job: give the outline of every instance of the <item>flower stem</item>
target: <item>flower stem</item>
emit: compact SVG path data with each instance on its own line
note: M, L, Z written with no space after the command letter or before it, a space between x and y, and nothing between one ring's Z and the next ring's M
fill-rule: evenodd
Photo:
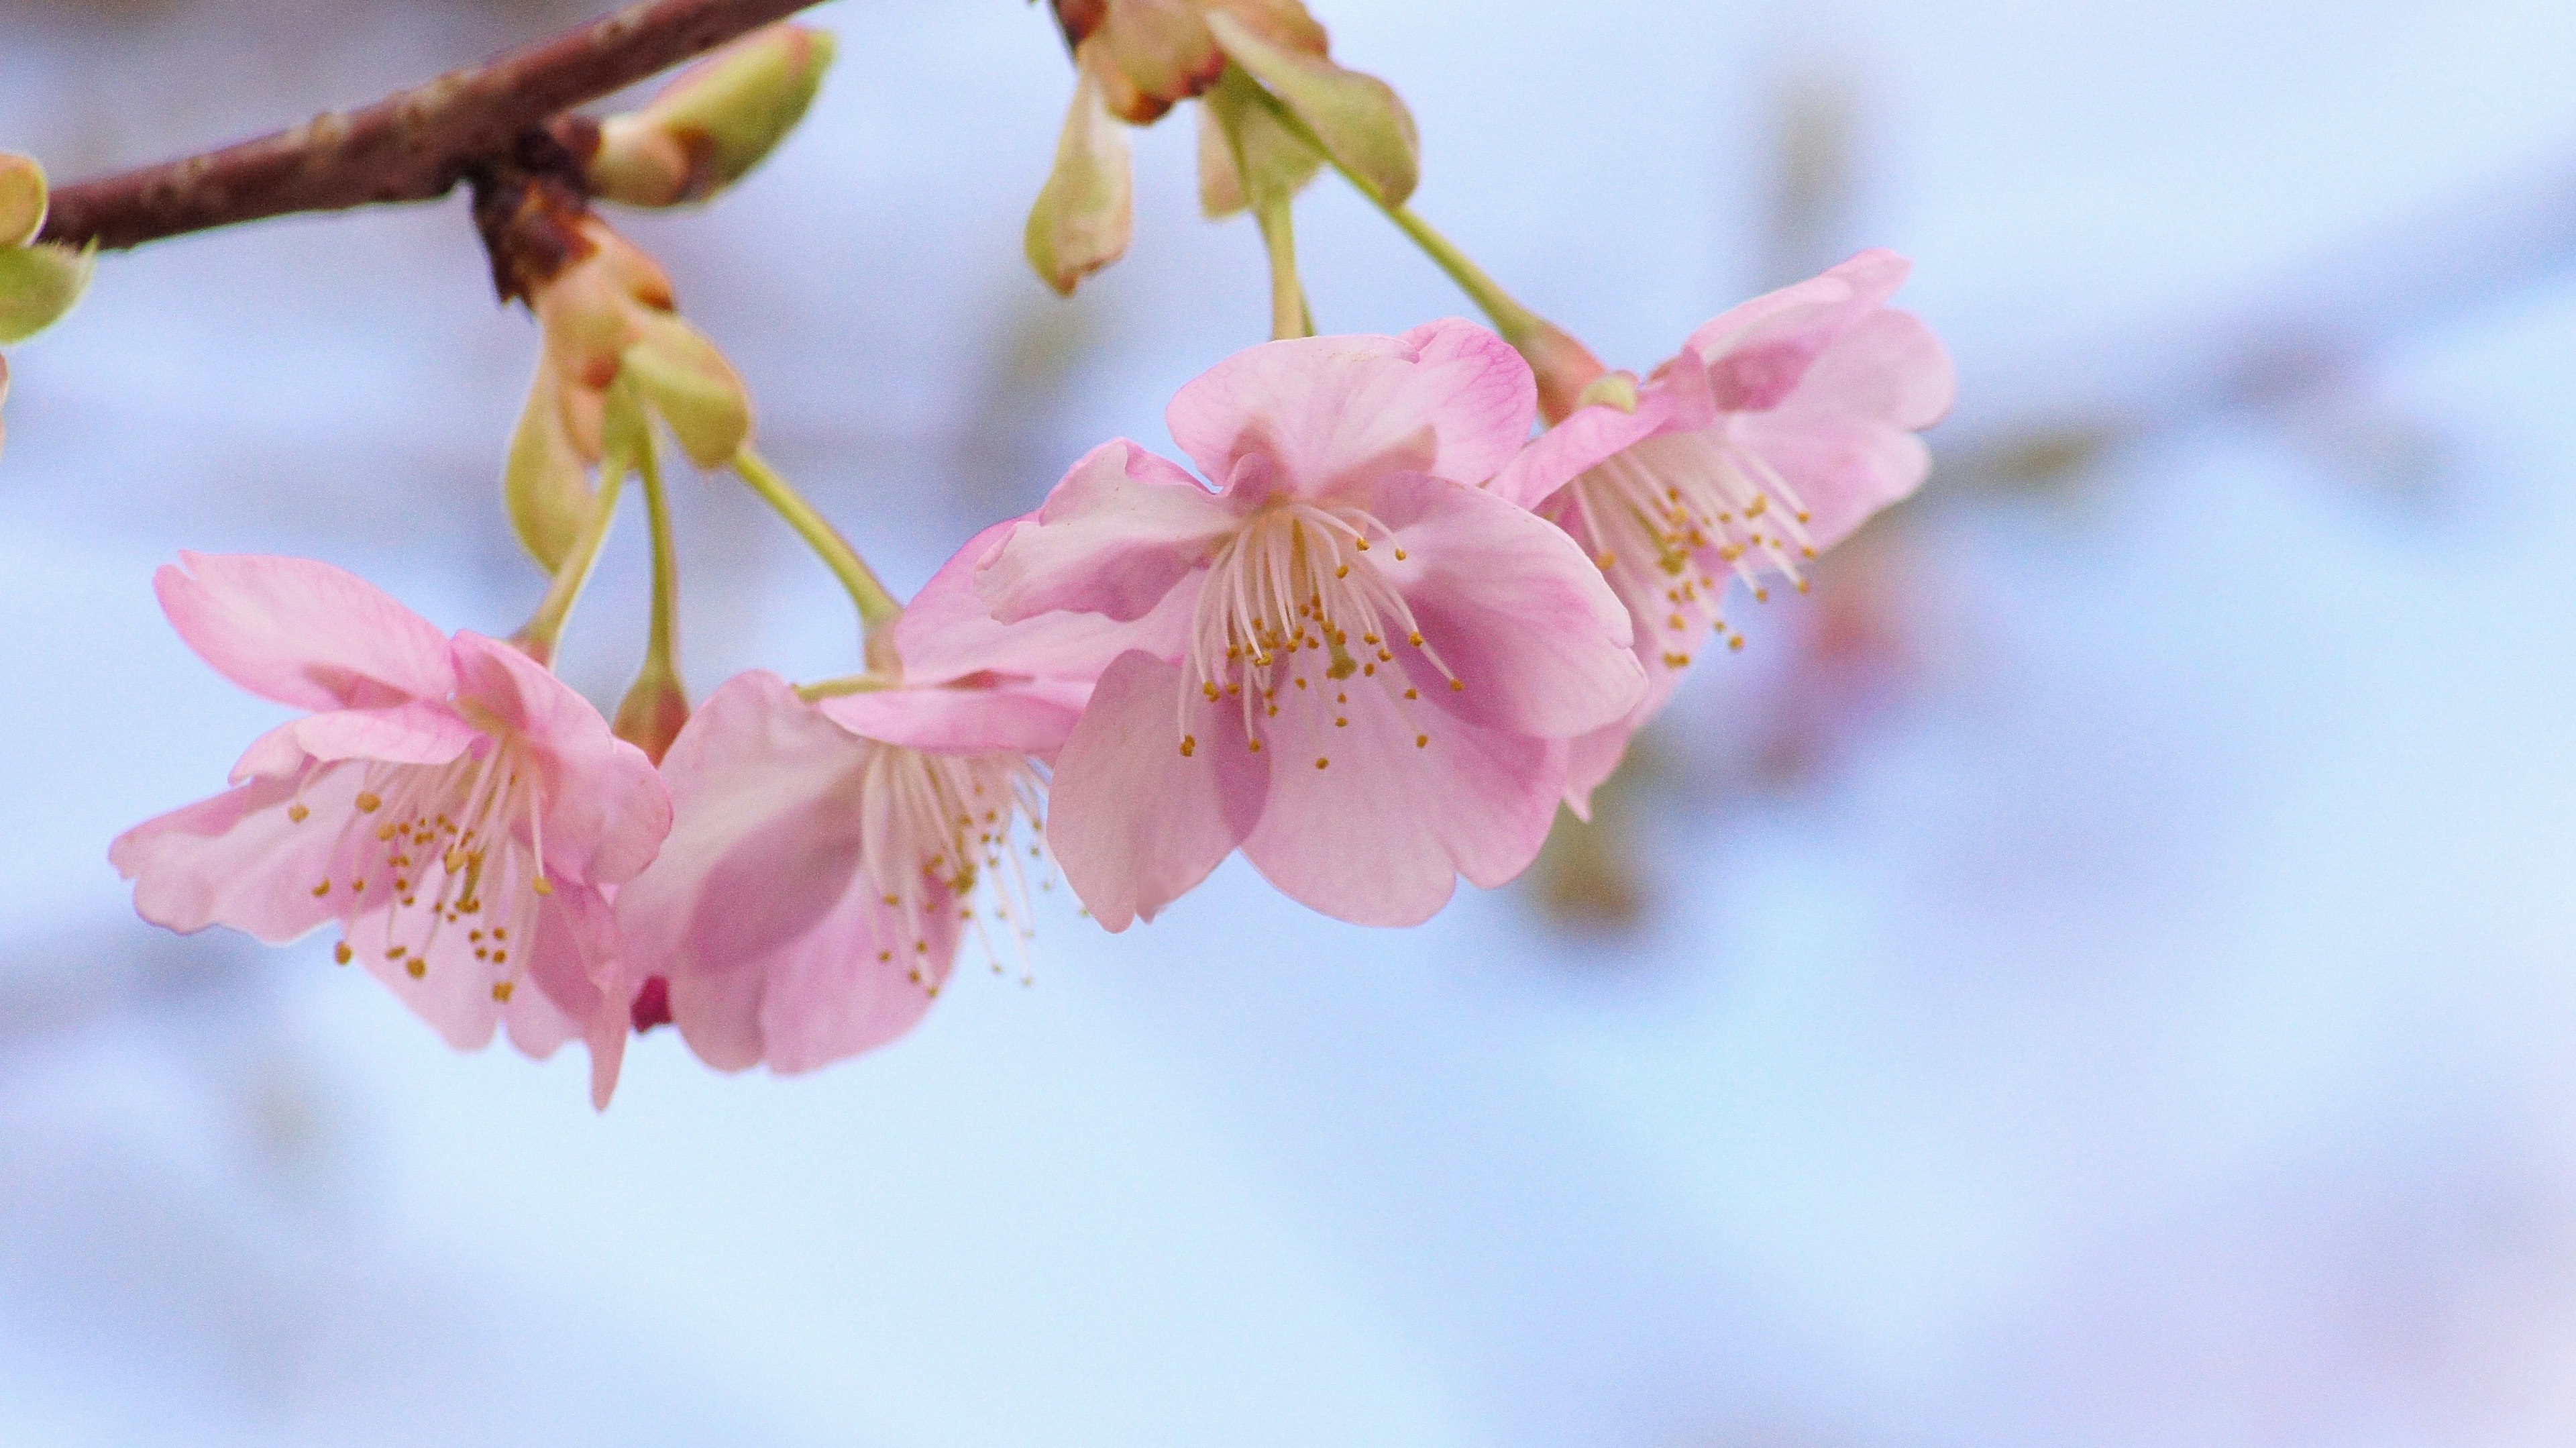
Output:
M1284 188L1272 188L1252 207L1269 260L1274 340L1313 336L1311 315L1297 269L1293 217L1293 199Z
M1486 313L1500 335L1517 346L1555 331L1550 324L1508 294L1494 279L1407 206L1388 199L1371 181L1347 167L1296 113L1261 86L1246 87L1281 126L1323 158L1404 233Z
M731 461L735 471L799 535L837 577L854 604L866 629L871 666L877 665L880 650L890 653L890 629L902 608L848 542L808 502L746 443Z
M812 703L827 699L881 691L899 686L897 680L880 674L870 673L825 680L797 687L796 692L805 702Z
M676 551L667 495L656 449L649 438L637 463L646 503L651 542L652 582L646 670L661 669L677 675L677 572Z
M625 451L612 451L603 462L590 513L534 614L513 639L520 648L541 664L551 666L562 633L573 608L590 579L611 526L625 479L635 464Z

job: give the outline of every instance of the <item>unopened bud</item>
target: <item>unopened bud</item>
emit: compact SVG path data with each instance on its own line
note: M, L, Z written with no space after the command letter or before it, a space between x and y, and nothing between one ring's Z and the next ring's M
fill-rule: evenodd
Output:
M806 113L834 56L835 43L830 33L782 22L752 33L684 68L642 111L602 121L599 147L586 165L586 180L594 196L630 205L656 207L702 202L743 177L765 159Z
M658 766L689 719L690 709L683 683L664 660L649 659L622 701L611 724L615 736L637 746Z
M44 169L34 158L0 152L0 246L15 247L31 244L40 232L48 209L48 189Z

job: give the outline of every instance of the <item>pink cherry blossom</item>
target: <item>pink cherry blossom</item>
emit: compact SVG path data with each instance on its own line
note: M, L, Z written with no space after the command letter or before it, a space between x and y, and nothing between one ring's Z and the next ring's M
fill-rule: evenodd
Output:
M809 699L773 673L750 671L727 681L693 716L662 762L677 820L659 860L620 894L618 909L638 975L665 984L668 1015L700 1058L722 1070L808 1071L893 1041L919 1023L949 977L967 935L985 930L988 954L1023 948L1031 872L1043 872L1044 768L1073 729L1102 662L1128 640L1177 632L1151 618L1126 625L1071 614L1004 628L972 593L971 568L1013 524L1004 522L968 543L895 624L901 681Z
M1068 882L1110 930L1152 917L1238 847L1276 887L1314 908L1360 924L1416 924L1445 904L1459 875L1489 888L1518 875L1542 844L1565 780L1569 740L1625 715L1644 688L1626 612L1570 538L1484 485L1523 449L1536 407L1529 367L1491 332L1453 320L1394 337L1349 336L1275 342L1240 353L1182 389L1167 414L1173 436L1217 488L1125 440L1096 449L981 563L977 590L1005 626L1073 610L1146 625L1107 669L1055 765L1050 840Z
M632 989L623 984L609 892L644 869L670 826L669 801L649 762L576 693L512 646L468 632L451 639L371 585L335 567L300 559L186 554L154 580L163 608L183 638L217 670L253 693L311 712L256 740L233 771L234 789L130 829L110 849L146 920L186 933L221 924L281 944L335 920L344 932L337 959L360 961L459 1050L481 1049L504 1023L518 1049L540 1059L577 1036L591 1049L593 1102L604 1109L618 1077Z
M1632 732L1663 704L1705 636L1742 646L1721 612L1729 581L1739 579L1761 600L1775 575L1804 591L1803 566L1922 483L1929 455L1915 433L1941 420L1955 397L1955 377L1942 343L1918 317L1885 305L1912 265L1896 253L1873 249L1813 278L1745 303L1699 328L1680 352L1636 387L1633 410L1603 402L1578 408L1531 445L1494 483L1494 490L1560 524L1594 560L1635 621L1635 648L1651 684L1631 714L1575 742L1568 797L1578 812L1618 761ZM1554 378L1551 392L1571 394L1593 378Z

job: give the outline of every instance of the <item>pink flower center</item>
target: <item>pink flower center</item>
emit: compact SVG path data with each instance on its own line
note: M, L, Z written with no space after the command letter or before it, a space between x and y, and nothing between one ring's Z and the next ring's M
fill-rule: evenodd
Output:
M490 973L492 998L507 1003L523 975L533 939L537 897L552 892L543 866L542 801L535 761L516 739L502 734L487 748L441 766L342 762L310 770L287 816L295 826L330 827L328 818L316 821L300 796L330 779L345 786L345 771L358 771L358 789L345 807L327 876L311 886L314 896L340 895L348 933L337 953L344 964L360 949L403 968L413 979L425 978L435 958L473 961L476 970Z
M912 981L936 996L938 973L931 960L932 923L941 911L956 910L961 923L972 927L997 975L1004 968L1000 934L1026 978L1031 924L1031 872L1015 842L1017 823L1026 818L1031 836L1024 855L1037 866L1039 889L1052 887L1052 870L1041 838L1045 781L1029 757L1005 752L953 757L879 743L872 749L861 779L863 864L884 905L900 911L913 945ZM880 964L895 959L895 947L880 949Z
M1402 563L1406 556L1384 524L1362 509L1285 501L1258 512L1217 548L1196 605L1181 701L1184 756L1197 751L1189 720L1193 706L1239 707L1251 750L1259 752L1286 690L1330 694L1345 703L1353 686L1386 690L1402 714L1419 694L1394 652L1399 646L1418 650L1454 689L1463 688L1422 634L1408 603L1371 557L1373 547ZM1314 739L1318 768L1329 765L1329 739ZM1347 728L1347 715L1334 714L1334 725Z
M1642 626L1655 630L1662 662L1675 669L1690 663L1689 640L1705 628L1740 650L1744 641L1721 616L1725 582L1713 571L1712 562L1744 581L1758 602L1769 598L1760 570L1767 567L1787 576L1802 593L1808 587L1799 566L1816 555L1805 526L1811 517L1789 484L1757 454L1718 429L1653 438L1628 448L1580 475L1548 512L1584 539L1613 588Z

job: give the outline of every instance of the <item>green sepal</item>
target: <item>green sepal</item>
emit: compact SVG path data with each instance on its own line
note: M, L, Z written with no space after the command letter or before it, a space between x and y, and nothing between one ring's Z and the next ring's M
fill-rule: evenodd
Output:
M95 263L95 244L75 248L50 242L30 246L0 249L0 344L12 344L25 340L56 322L76 304L89 285Z
M746 386L715 345L672 314L656 313L639 320L640 338L620 355L622 373L633 380L645 403L663 420L688 456L701 468L719 467L734 458L752 433L752 409Z
M1208 219L1219 219L1247 209L1271 192L1292 196L1320 170L1326 159L1285 127L1265 101L1258 86L1239 66L1229 64L1215 86L1202 97L1202 124L1199 160L1201 206Z
M0 247L23 247L33 242L41 231L50 204L46 175L42 165L32 157L0 152Z
M1053 168L1028 218L1024 239L1027 258L1040 277L1059 294L1070 295L1081 280L1123 256L1132 236L1132 159L1125 126L1109 113L1091 62L1079 67L1077 86L1058 146Z
M563 399L554 369L542 362L510 445L505 472L505 503L514 529L523 546L548 574L559 570L569 556L589 516L595 495L589 480L587 464L578 451L563 411Z
M1228 58L1258 82L1312 132L1333 160L1369 185L1387 205L1400 205L1410 197L1419 179L1418 136L1411 115L1393 89L1377 79L1271 43L1224 12L1210 12L1204 19Z

